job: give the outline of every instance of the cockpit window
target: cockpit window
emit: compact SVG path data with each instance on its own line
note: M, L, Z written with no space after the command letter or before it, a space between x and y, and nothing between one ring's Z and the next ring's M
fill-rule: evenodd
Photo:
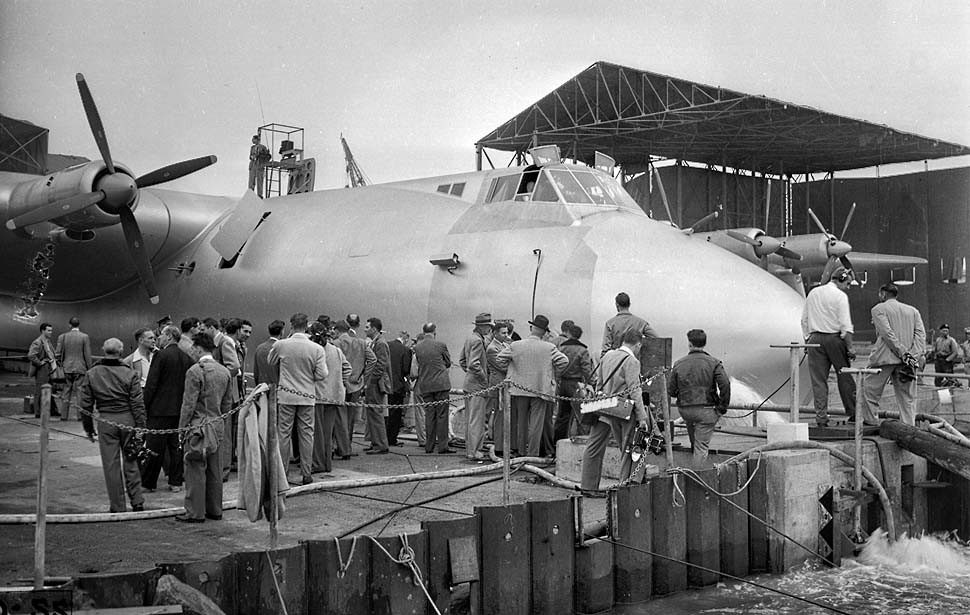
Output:
M514 198L519 183L520 175L516 174L496 178L493 180L486 202L493 202L510 201Z
M592 173L583 171L573 171L573 174L583 187L594 203L604 205L615 205L615 200L611 197Z
M586 204L591 203L591 199L586 193L583 188L568 171L556 169L556 170L547 169L546 171L558 188L563 197L567 203L579 203Z
M542 202L556 202L560 200L551 181L547 172L543 172L539 177L538 181L534 190L532 200Z

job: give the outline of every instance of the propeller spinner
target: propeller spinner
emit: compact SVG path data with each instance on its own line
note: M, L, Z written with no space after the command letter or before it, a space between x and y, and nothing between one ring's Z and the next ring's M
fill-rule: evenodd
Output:
M6 226L11 230L59 218L95 205L107 213L119 216L129 253L136 267L140 280L152 303L157 303L159 299L149 255L133 211L138 199L138 190L177 179L211 165L217 161L216 156L206 156L171 164L143 175L135 179L114 165L102 121L92 95L83 74L77 72L76 79L81 100L91 130L108 173L98 179L92 192L75 195L35 208L7 221Z
M852 250L852 246L843 240L843 239L855 210L856 204L853 203L843 228L842 237L837 238L834 234L829 233L810 207L807 212L821 232L828 237L826 250L829 257L838 259L845 268L853 269L847 255Z

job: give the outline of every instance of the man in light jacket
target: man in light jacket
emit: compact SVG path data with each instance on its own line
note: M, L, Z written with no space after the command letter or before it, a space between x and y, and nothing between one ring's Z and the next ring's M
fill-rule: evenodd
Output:
M322 329L321 336L328 374L324 380L316 382L316 397L314 423L314 442L312 456L312 471L328 473L332 471L333 443L335 436L338 442L338 450L345 451L350 449L350 444L347 440L347 430L341 424L338 430L339 409L346 393L345 382L351 373L351 366L340 349L332 343L329 322L323 323L318 322L314 324ZM349 459L349 454L344 454L342 458ZM325 403L319 400L330 400Z
M466 394L476 393L488 388L489 372L487 349L494 324L490 313L479 313L475 320L473 331L465 340L460 356L459 364L465 372L463 388ZM472 396L465 400L466 435L466 458L473 461L483 460L484 456L480 450L484 442L487 394Z

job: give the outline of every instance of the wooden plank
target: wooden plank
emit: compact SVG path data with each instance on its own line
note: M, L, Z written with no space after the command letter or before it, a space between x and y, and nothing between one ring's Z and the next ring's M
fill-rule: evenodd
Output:
M307 575L305 546L301 544L293 547L267 551L245 552L236 553L237 615L259 615L272 612L282 612L281 603L285 605L287 612L294 613L306 612L306 581Z
M575 568L574 613L598 613L611 609L614 603L613 561L614 557L614 545L610 542L594 539L575 549Z
M881 436L896 441L899 446L969 480L970 480L970 449L961 445L898 421L882 421L879 430Z
M457 583L452 573L450 545L451 539L471 537L474 542L477 568L481 579L480 518L475 516L461 518L435 521L422 521L421 528L427 531L429 547L429 567L426 579L431 596L442 615L452 614L451 587ZM480 603L481 584L478 580L470 583L469 589L472 613L475 613Z
M642 484L622 487L610 492L612 516L612 525L610 529L612 539L619 544L614 545L614 599L617 604L639 603L649 599L652 592L652 564L653 556L646 552L652 551L652 521L651 488L649 484ZM626 548L620 545L626 545L633 548Z
M475 507L475 513L481 517L482 573L482 615L525 615L531 612L530 547L530 527L528 510L524 504L507 506Z
M316 614L353 615L370 615L370 596L369 592L371 547L369 539L364 536L341 539L338 543L333 540L312 540L304 542L307 552L307 591L308 607L307 612ZM341 574L341 561L346 565L346 570Z
M720 565L718 497L708 489L691 479L686 479L684 487L686 505L687 561L715 571L719 570ZM720 579L718 574L688 566L687 579L689 586L697 587L715 584ZM708 485L716 485L717 478L713 468L708 470L697 471L697 475Z
M180 581L201 592L226 613L236 613L236 565L234 555L231 554L217 560L207 561L159 563L162 574L170 574Z
M674 477L670 476L652 477L649 482L651 490L651 530L654 552L679 561L686 561L686 511L681 502L675 503ZM652 591L654 595L663 595L687 589L687 570L685 565L655 556L652 567ZM677 480L681 487L686 478L678 476Z
M755 474L749 485L749 511L757 518L766 521L768 514L768 503L766 461L762 458L760 462L761 466L758 470L759 459L752 458L748 460L748 468L749 476ZM768 530L764 523L749 517L749 567L751 573L768 571Z
M571 612L573 602L573 592L575 573L574 551L575 533L574 502L570 499L528 502L527 507L530 514L532 615L560 615Z
M726 500L719 498L720 529L719 533L720 549L720 571L734 576L743 577L749 573L749 517L742 511L748 509L748 491L746 489ZM717 490L724 494L736 492L742 487L747 479L747 465L742 463L723 467L717 477ZM739 506L741 510L731 505L729 501Z
M401 537L380 537L376 539L383 549L371 544L371 612L377 615L427 615L429 608L429 600L419 585L423 582L418 579L410 566L396 562L392 558L399 560L404 558L402 551L413 550L413 561L420 571L422 580L428 575L428 539L426 530L417 533L406 535L406 544Z

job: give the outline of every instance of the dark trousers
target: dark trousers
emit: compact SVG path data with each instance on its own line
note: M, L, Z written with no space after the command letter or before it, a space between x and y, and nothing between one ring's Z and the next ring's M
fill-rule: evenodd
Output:
M500 403L498 403L494 418L494 434L495 450L496 454L500 456L504 454L504 414ZM510 403L509 412L509 428L510 455L519 452L518 410L516 406Z
M201 459L184 459L185 489L185 496L184 505L187 517L195 519L204 519L205 515L218 517L222 515L222 499L223 491L221 461L219 449Z
M581 424L580 402L559 400L558 405L558 411L554 428L554 446L559 440L569 438L575 424L575 432L585 436L589 430ZM579 381L571 380L561 380L559 387L559 395L566 397L578 397Z
M143 487L147 489L155 489L161 469L167 459L166 473L169 486L179 486L183 484L183 463L179 448L179 434L173 433L171 434L149 434L146 439L146 445L157 454L143 464L141 470ZM152 429L172 429L178 427L179 416L149 416L147 420L147 428Z
M50 416L59 416L55 392L53 385L50 380L50 375L51 371L47 364L37 370L35 377L35 391L32 406L35 419L40 417L41 389L43 384L52 384L51 396Z
M512 408L517 414L518 449L520 454L531 456L539 456L543 443L543 437L547 423L549 427L549 438L551 442L551 421L553 402L536 397L517 396L513 395L511 399Z
M935 371L938 373L954 373L954 362L941 358L936 358L934 362L935 366ZM948 379L945 377L936 377L934 380L934 386L939 387L944 386L944 381Z
M403 422L404 408L388 408L388 414L385 420L385 425L387 434L387 438L389 445L397 445L397 438L400 432ZM406 391L402 391L388 394L386 402L390 405L401 404L405 403Z
M98 437L103 469L111 512L126 512L126 492L132 506L143 504L144 498L141 492L141 478L137 461L126 457L122 452L124 447L133 436L133 431L102 423ZM131 412L107 413L105 418L122 425L133 427L135 423Z
M817 421L828 421L828 377L831 367L836 370L838 389L843 406L848 416L854 416L856 407L856 386L852 375L839 373L841 369L850 366L847 345L838 333L824 333L812 332L808 343L820 344L820 348L808 348L808 359Z
M439 452L448 449L449 439L449 410L450 404L446 402L449 398L449 390L426 393L422 393L423 403L442 402L424 407L426 422L426 433L425 452L430 453L435 451Z
M315 413L312 464L312 472L332 472L333 447L337 418L339 411L339 406L326 404L316 404L314 408Z
M359 407L355 405L346 405L342 407L347 431L347 441L352 443L356 421L359 414ZM349 404L357 404L362 396L363 390L345 393L345 401ZM350 454L352 450L348 449L345 454Z

